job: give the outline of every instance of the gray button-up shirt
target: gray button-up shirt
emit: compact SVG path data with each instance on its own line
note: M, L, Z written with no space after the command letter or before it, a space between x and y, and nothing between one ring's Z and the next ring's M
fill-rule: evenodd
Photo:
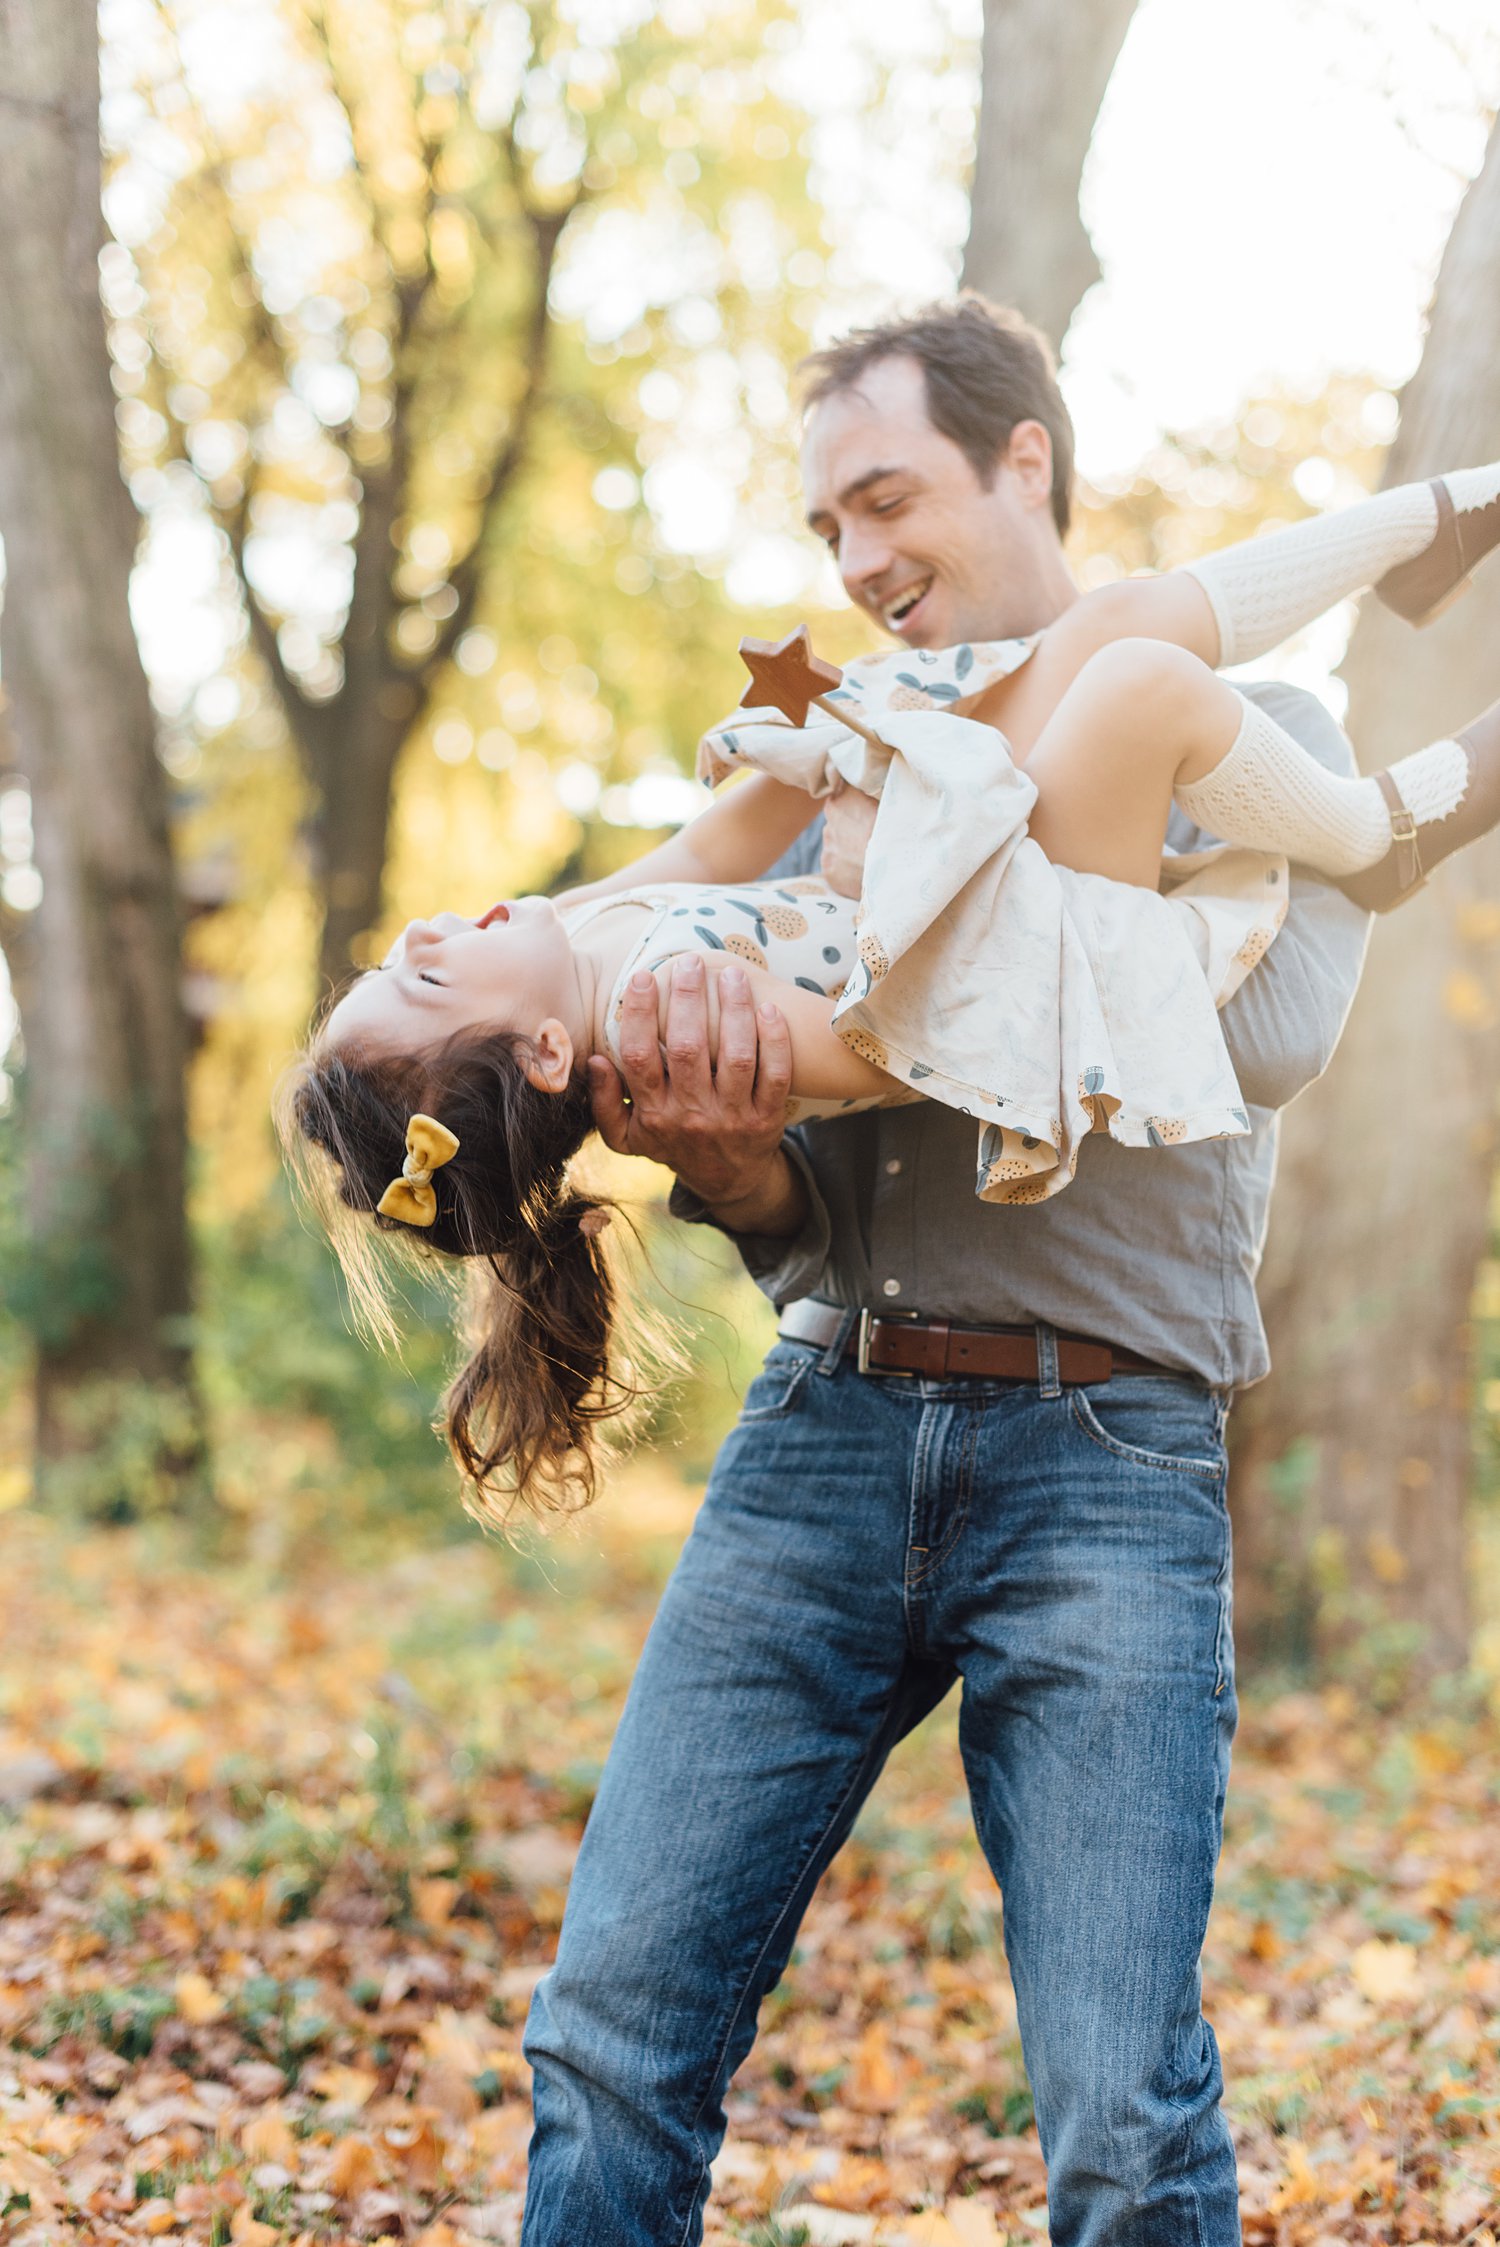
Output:
M1164 1149L1127 1149L1101 1133L1085 1141L1074 1182L1046 1203L1018 1206L984 1204L974 1196L974 1121L932 1101L794 1128L785 1146L807 1183L809 1215L794 1239L732 1236L752 1277L777 1306L809 1294L842 1306L916 1312L970 1323L1034 1323L1107 1341L1220 1388L1236 1388L1263 1378L1270 1363L1255 1290L1275 1166L1278 1110L1323 1071L1339 1038L1362 968L1369 918L1325 883L1296 875L1287 920L1266 955L1222 1012L1223 1029L1253 1125L1249 1136ZM1330 769L1355 769L1348 741L1320 703L1301 690L1270 684L1253 696ZM820 847L819 821L777 871L815 871ZM1174 813L1168 839L1181 850L1212 840ZM672 1210L689 1221L709 1221L702 1204L678 1186Z

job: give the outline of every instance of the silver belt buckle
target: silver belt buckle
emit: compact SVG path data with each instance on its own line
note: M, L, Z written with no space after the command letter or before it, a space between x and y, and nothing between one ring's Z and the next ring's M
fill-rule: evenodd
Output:
M916 1311L874 1314L867 1306L861 1310L858 1324L856 1366L859 1374L868 1375L873 1372L884 1378L916 1378L915 1374L905 1369L872 1367L870 1360L871 1334L876 1317L892 1323L902 1318L912 1321L918 1320L922 1314Z

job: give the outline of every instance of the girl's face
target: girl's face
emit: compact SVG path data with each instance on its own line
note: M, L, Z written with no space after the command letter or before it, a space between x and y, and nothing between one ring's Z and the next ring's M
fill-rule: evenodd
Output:
M476 921L445 912L409 923L393 945L382 967L365 973L340 1000L327 1021L325 1036L334 1046L353 1039L365 1048L403 1055L433 1045L469 1028L514 1030L537 1039L550 1024L564 1031L575 1049L587 1035L572 943L552 901L535 896L495 906Z

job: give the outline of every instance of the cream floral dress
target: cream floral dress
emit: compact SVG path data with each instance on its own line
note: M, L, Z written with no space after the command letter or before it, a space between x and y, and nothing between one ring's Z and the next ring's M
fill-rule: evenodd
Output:
M582 903L565 914L570 933L612 908L627 905L646 908L648 914L616 977L606 1005L604 1031L611 1058L620 1065L619 1024L630 977L640 969L650 973L682 953L727 954L800 987L837 1001L858 964L857 905L814 876L785 880L719 885L649 884ZM808 1121L918 1099L922 1092L893 1083L887 1093L860 1098L819 1100L794 1096L789 1105L788 1121Z
M833 1025L850 1046L896 1079L977 1119L977 1195L988 1201L1024 1203L1047 1199L1072 1180L1083 1139L1096 1130L1143 1148L1247 1133L1249 1121L1216 1013L1264 954L1286 915L1289 881L1286 859L1235 848L1164 857L1159 893L1054 865L1027 833L1036 787L1013 762L1002 735L945 707L1017 669L1034 643L1011 640L873 659L851 668L834 698L879 731L879 750L829 717L798 729L773 710L739 712L703 737L699 774L713 782L748 764L821 797L841 780L879 799L858 912L856 959L836 1000Z

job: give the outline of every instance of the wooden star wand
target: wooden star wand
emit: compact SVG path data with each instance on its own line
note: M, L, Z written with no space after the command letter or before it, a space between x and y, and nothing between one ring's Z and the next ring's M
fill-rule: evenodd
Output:
M804 623L777 643L748 637L741 639L739 652L752 677L740 700L739 708L774 707L796 727L806 726L809 706L815 706L878 749L888 747L872 729L828 698L844 679L840 668L813 655L808 628Z

